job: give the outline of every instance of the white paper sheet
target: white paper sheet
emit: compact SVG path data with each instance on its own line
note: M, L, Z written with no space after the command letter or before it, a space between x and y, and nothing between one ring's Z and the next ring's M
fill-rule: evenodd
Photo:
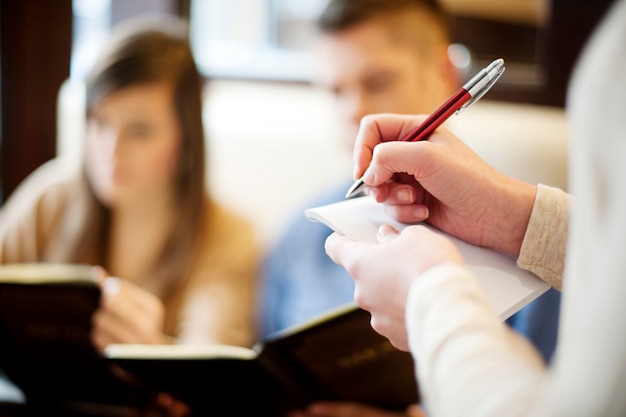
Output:
M485 292L499 317L505 320L549 289L549 285L533 274L518 267L513 257L485 248L475 246L456 238L446 235L454 242L465 259L467 267L473 274ZM382 206L370 197L361 197L323 206L307 209L304 213L309 220L324 223L333 230L341 234L360 241L375 242L378 228L384 224L392 224L396 229L401 230L409 225L400 223L385 214ZM424 225L440 234L444 233L425 224Z

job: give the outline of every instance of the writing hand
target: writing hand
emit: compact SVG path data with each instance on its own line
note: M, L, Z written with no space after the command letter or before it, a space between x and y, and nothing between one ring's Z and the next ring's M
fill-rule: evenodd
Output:
M415 142L403 142L397 141L422 121L425 117L390 115L375 115L364 118L354 147L355 177L361 176L379 202L384 202L387 213L402 222L414 222L426 220L435 227L476 245L488 247L518 256L536 193L536 187L506 176L493 169L457 137L445 128L440 128L425 141Z

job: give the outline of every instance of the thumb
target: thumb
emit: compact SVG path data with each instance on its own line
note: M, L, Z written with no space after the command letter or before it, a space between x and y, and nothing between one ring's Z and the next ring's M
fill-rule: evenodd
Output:
M405 173L419 180L418 176L419 171L423 171L421 165L428 166L428 156L432 145L426 141L420 141L418 142L387 142L379 144L373 151L372 160L362 177L363 181L370 186L378 186L389 180L397 173Z
M110 276L103 279L101 283L101 287L104 294L111 297L115 296L120 291L122 283L117 277L110 277Z
M95 265L91 267L91 273L92 277L96 280L97 283L102 284L103 281L110 275L107 270L103 267L98 265Z
M377 239L379 243L389 243L399 235L399 231L394 228L393 226L385 224L385 225L380 226L377 232Z

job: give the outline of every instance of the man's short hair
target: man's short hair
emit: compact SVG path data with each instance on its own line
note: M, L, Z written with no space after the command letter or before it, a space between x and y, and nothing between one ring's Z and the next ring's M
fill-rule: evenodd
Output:
M440 26L444 33L448 34L448 16L441 4L436 0L330 0L327 6L317 20L317 26L320 31L324 33L330 33L342 31L365 21L384 15L400 13L416 9L428 11Z

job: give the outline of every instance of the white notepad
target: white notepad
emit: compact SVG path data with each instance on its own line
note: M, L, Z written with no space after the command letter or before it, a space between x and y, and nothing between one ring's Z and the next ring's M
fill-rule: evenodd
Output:
M485 248L476 246L450 236L426 224L422 224L438 233L447 235L455 244L465 259L467 268L476 278L499 317L505 320L548 290L550 286L533 274L518 267L513 257ZM400 230L408 226L394 220L385 214L383 207L370 197L361 197L305 210L305 215L309 220L324 223L333 230L341 234L360 241L376 242L377 229L384 224L389 224Z

